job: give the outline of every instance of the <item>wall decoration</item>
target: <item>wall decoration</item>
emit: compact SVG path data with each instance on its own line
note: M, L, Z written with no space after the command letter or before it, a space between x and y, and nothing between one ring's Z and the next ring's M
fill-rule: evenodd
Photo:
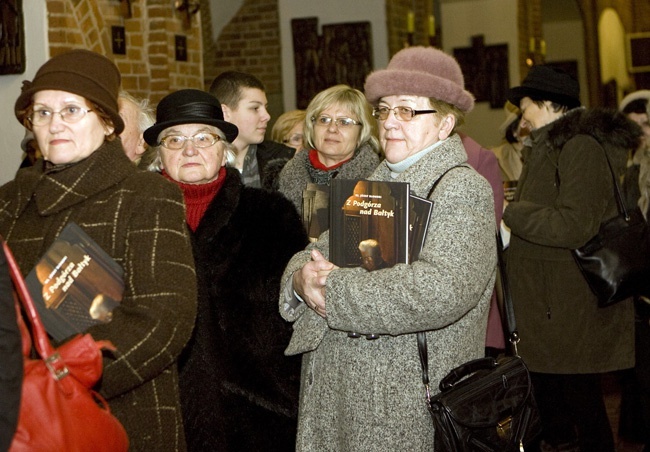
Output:
M25 72L24 22L22 4L22 0L0 0L0 75L9 74L21 74Z
M187 48L187 37L184 35L175 35L175 60L184 62L188 61Z
M367 74L373 69L372 54L371 27L370 22L360 22L324 25L322 29L322 36L318 36L318 19L314 18L292 19L292 30L296 79L296 95L297 108L304 110L315 94L334 85L343 83L362 91Z
M476 102L489 102L492 109L502 109L506 101L506 95L509 88L508 44L485 46L483 35L472 37L472 47L454 49L454 55L462 69L465 82L465 88L475 96Z
M113 54L118 55L126 55L126 44L125 27L121 26L111 26L112 52Z

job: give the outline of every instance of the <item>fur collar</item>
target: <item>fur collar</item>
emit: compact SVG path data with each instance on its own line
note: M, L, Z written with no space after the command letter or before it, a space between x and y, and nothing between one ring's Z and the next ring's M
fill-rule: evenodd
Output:
M561 149L570 139L579 134L590 135L606 148L612 147L619 149L632 150L637 148L642 133L640 128L621 113L613 110L599 108L593 109L579 108L572 110L556 121L549 125L547 139L551 147Z

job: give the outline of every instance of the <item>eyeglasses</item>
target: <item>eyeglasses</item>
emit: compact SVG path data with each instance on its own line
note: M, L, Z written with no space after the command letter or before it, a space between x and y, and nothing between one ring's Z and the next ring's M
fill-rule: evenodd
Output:
M222 139L219 135L212 133L198 133L191 137L180 135L168 135L160 140L160 145L170 150L180 150L184 148L187 141L191 141L196 148L206 148L213 145Z
M92 112L93 110L84 108L74 105L68 105L59 111L55 111L44 108L34 110L28 118L31 123L36 126L46 125L50 123L55 114L59 114L62 120L67 123L74 123L78 122L85 117L87 113Z
M324 115L319 116L311 118L312 122L317 126L328 127L332 122L339 128L344 128L352 126L361 125L361 122L355 120L351 118L346 117L334 118Z
M373 117L383 121L387 119L392 110L396 118L401 121L411 121L413 117L417 115L426 114L437 113L437 110L415 110L409 107L399 106L394 108L382 107L378 107L374 108L372 113Z
M294 146L302 145L303 141L303 135L301 134L295 134L286 139L283 140L283 143L287 144L296 145Z

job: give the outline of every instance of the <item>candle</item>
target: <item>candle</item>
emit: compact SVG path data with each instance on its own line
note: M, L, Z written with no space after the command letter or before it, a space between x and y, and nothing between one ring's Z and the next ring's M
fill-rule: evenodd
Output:
M533 37L531 37L529 41L529 52L532 53L535 51L535 38Z
M413 33L414 31L414 13L411 11L409 11L407 17L407 32L409 33Z
M547 55L546 54L546 44L545 40L542 39L540 42L540 54L543 56Z
M428 19L429 25L429 35L430 37L434 37L435 35L435 19L434 15L429 15L429 21Z

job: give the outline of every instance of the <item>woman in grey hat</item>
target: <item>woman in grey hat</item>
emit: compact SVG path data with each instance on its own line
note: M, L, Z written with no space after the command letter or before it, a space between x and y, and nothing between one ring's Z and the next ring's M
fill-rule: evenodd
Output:
M31 82L26 81L15 104L16 118L34 134L43 156L32 167L19 170L15 179L0 188L0 231L13 251L23 274L29 273L68 222L75 222L124 269L124 292L120 306L114 309L111 322L97 324L85 330L96 340L109 340L117 347L116 353L105 355L103 377L96 389L108 402L112 412L124 425L130 440L130 451L148 451L185 450L178 386L177 358L190 337L196 312L196 281L190 242L184 219L183 199L179 189L156 175L138 171L125 154L118 135L125 128L116 104L121 77L116 66L105 56L85 50L74 50L54 56L40 68Z
M186 219L192 239L199 291L197 320L191 341L180 359L180 390L188 449L194 451L290 451L294 447L298 402L300 358L284 356L283 351L290 338L291 328L278 314L276 302L282 271L291 256L306 245L307 237L295 207L280 193L243 185L239 170L226 164L239 128L224 119L220 101L210 94L199 90L185 89L167 95L158 105L156 123L144 132L144 138L155 150L157 157L150 169L156 170L183 190L186 207Z
M495 220L493 192L488 182L467 165L467 156L456 129L475 102L472 95L464 89L464 80L458 63L450 56L435 48L411 47L395 54L387 68L369 74L365 86L366 99L373 105L385 158L369 178L374 180L410 182L411 192L435 201L427 237L418 261L372 271L361 268L338 268L328 261L330 234L326 232L306 250L294 256L284 272L285 291L280 300L280 311L285 318L293 323L293 335L286 353L303 355L297 451L431 451L433 447L433 426L424 399L416 332L425 330L430 345L429 352L431 387L436 388L448 371L464 362L484 355L488 311L495 278ZM440 177L440 182L432 193L431 188ZM362 333L351 338L348 332Z
M511 231L507 268L518 329L522 339L518 351L529 366L543 426L544 450L614 451L614 444L600 386L600 374L634 366L634 315L632 303L623 302L601 309L574 260L571 250L580 247L597 234L601 223L617 214L611 175L605 156L605 151L619 176L624 172L628 150L636 147L640 134L638 128L619 113L579 108L579 83L566 73L549 66L534 66L520 86L510 89L508 100L519 107L531 133L530 146L524 149L525 160L514 201L506 207L503 219Z

